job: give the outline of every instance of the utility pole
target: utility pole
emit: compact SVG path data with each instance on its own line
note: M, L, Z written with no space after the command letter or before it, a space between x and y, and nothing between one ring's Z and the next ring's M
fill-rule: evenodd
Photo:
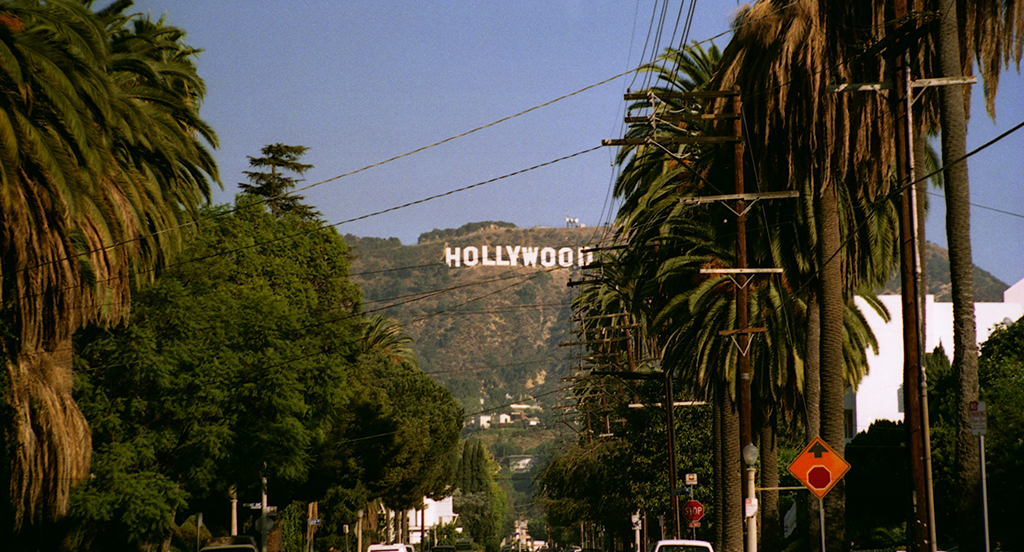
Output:
M666 420L668 435L669 472L670 501L673 519L673 525L672 538L679 539L682 532L680 518L679 498L677 480L677 462L675 452L674 403L674 397L672 383L672 370L667 370L665 374L665 400Z
M913 184L916 180L913 141L913 89L934 86L973 84L975 77L927 78L911 80L911 52L921 31L916 22L917 14L908 13L907 0L894 0L894 24L887 29L885 39L867 53L887 52L891 70L890 81L881 83L830 85L829 90L834 92L890 90L891 106L894 120L897 179L899 190L899 222L902 329L904 356L904 409L911 488L910 510L908 516L908 539L911 552L937 552L934 507L924 348L925 344L921 329L920 252L917 247L918 224Z
M920 311L918 287L918 261L915 199L912 183L914 179L914 162L911 142L913 130L910 87L910 63L909 44L893 53L892 101L895 129L897 184L901 189L899 196L899 222L902 325L904 356L904 407L912 491L911 513L908 526L911 548L914 552L934 552L934 541L929 536L933 528L929 507L930 488L925 482L924 457L924 433L929 429L922 425L921 367L923 363L923 345L920 333ZM906 0L894 0L895 20L907 19L907 34L914 29L913 19L908 19ZM886 34L898 32L891 28Z
M765 332L765 328L748 328L748 276L757 273L781 273L781 268L752 269L747 266L746 215L753 203L761 199L797 198L798 192L794 191L754 194L746 194L743 175L744 157L740 90L729 91L715 91L626 94L624 99L628 101L650 101L651 113L646 117L627 117L626 122L631 124L649 122L654 132L666 126L681 129L680 123L686 121L732 121L731 134L723 136L690 136L674 134L644 138L603 140L602 145L647 145L659 147L671 156L679 158L665 146L673 144L733 143L733 153L735 194L718 196L696 196L686 200L691 204L715 201L735 201L735 208L730 208L736 216L737 244L735 269L701 269L701 273L729 274L735 286L737 310L737 328L720 332L724 336L730 336L739 352L737 367L739 386L740 441L739 450L753 443L751 414L750 333ZM679 113L666 113L657 109L656 105L669 99L684 100L708 99L722 102L732 107L727 113ZM740 485L741 495L754 507L750 515L745 515L748 534L748 552L756 552L757 540L756 501L755 490L749 486ZM669 443L671 500L677 539L681 532L676 491L674 448L671 437ZM672 422L671 370L666 370L666 401L670 431ZM736 459L725 459L728 466Z

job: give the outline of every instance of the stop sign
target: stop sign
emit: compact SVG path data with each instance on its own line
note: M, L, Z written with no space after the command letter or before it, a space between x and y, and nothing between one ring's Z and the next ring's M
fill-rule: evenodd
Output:
M698 500L689 500L684 506L683 510L684 516L688 521L695 522L699 521L704 514L704 507Z
M807 483L813 488L821 490L829 488L832 482L831 473L823 466L815 466L807 472Z

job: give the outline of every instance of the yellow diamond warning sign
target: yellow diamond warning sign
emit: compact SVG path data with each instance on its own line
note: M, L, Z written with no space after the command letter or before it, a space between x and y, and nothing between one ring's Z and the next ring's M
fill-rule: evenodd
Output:
M840 456L824 441L816 436L788 467L789 471L818 498L823 498L850 468L849 464Z

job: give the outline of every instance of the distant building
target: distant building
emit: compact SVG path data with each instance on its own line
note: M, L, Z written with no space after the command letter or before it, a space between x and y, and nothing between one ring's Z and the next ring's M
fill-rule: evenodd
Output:
M508 467L511 472L516 473L528 472L532 469L536 457L531 455L511 455L507 457Z
M411 510L406 512L410 536L410 544L416 544L422 541L423 532L441 525L445 525L457 520L458 515L453 512L453 498L449 497L439 501L435 501L428 498L424 498L424 508Z
M478 418L478 427L482 429L489 429L491 425L492 417L491 415L481 414Z
M901 297L897 295L885 295L878 298L889 311L890 320L887 324L861 298L856 298L856 304L864 314L878 342L878 356L868 353L869 374L862 380L855 393L848 390L845 399L847 438L851 439L856 433L867 430L871 423L879 419L903 421L903 355L901 307ZM996 324L1008 321L1014 322L1024 316L1024 279L1004 291L1004 301L1000 303L975 303L977 340L979 344L987 340ZM926 324L925 351L930 354L940 343L951 358L953 353L953 326L952 303L934 301L934 296L927 295L925 309Z
M500 413L498 416L498 425L508 425L512 423L512 418L510 414L504 413Z

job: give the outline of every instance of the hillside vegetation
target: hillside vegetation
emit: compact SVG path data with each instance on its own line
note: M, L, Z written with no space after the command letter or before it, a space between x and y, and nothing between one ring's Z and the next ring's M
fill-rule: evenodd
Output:
M421 235L417 245L403 245L396 239L345 237L352 250L352 277L363 289L366 312L378 312L405 325L405 331L416 340L413 345L421 367L448 388L469 414L536 397L536 403L549 408L559 397L557 392L570 368L569 348L558 346L571 340L569 304L573 291L566 283L583 275L577 261L579 249L595 242L600 229L580 228L543 228L519 229L508 222L476 223L452 230L436 230ZM523 266L521 256L515 266L464 266L448 266L444 252L488 246L488 257L493 263L495 247L502 246L502 260L509 262L508 248L572 248L573 267L552 266ZM550 416L550 408L544 409L545 416Z
M490 221L469 224L456 229L435 230L420 235L417 245L404 245L396 238L362 238L350 235L343 237L352 248L352 279L363 288L366 312L379 312L405 325L405 331L415 339L413 346L422 368L450 390L469 415L534 397L544 409L545 422L550 422L551 410L573 362L573 348L558 345L572 341L569 303L574 290L566 285L570 279L579 280L585 271L576 264L571 268L507 266L448 266L445 256L446 249L488 246L492 259L495 246L575 248L595 244L603 229L587 228L517 228L512 223ZM945 250L933 244L927 244L927 287L938 301L949 301L948 261ZM975 268L975 295L978 301L1000 301L1007 285L979 268ZM899 280L895 277L881 293L899 293Z

